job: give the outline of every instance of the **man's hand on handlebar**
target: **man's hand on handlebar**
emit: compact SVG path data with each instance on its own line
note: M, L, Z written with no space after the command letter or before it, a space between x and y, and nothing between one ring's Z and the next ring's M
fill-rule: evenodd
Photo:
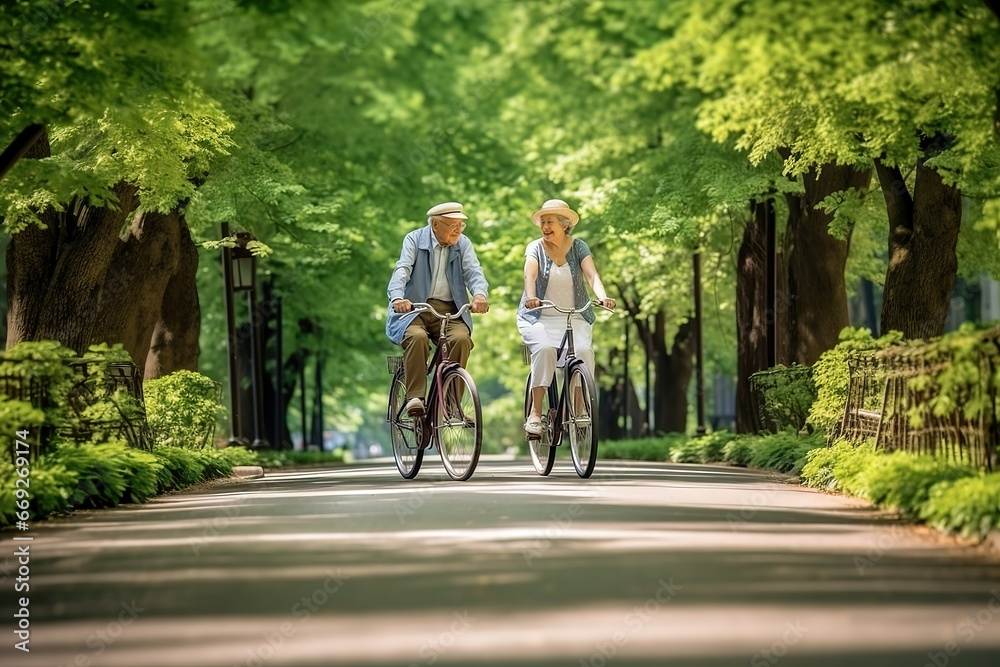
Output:
M393 302L392 305L393 310L397 313L405 313L411 311L413 308L412 302L407 299L400 299Z
M486 297L480 294L476 294L471 304L471 312L479 314L486 313L488 310L488 303Z

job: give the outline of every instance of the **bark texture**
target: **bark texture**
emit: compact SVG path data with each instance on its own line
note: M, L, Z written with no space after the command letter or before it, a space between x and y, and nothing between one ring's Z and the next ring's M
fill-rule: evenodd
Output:
M736 308L738 344L737 354L736 423L738 433L756 433L759 429L759 420L756 401L750 386L750 374L768 367L768 352L767 319L774 314L769 312L766 293L766 275L768 263L766 238L768 226L774 224L774 209L771 200L752 203L752 214L746 226L738 255L737 265Z
M141 371L150 368L159 373L196 366L198 323L197 294L194 284L197 256L182 216L176 211L166 214L142 212L135 187L122 183L113 188L118 201L117 209L94 207L75 200L62 212L47 210L40 214L46 228L32 226L14 235L8 247L8 347L27 340L55 340L81 354L94 343L122 343ZM50 154L48 139L44 133L25 157L44 157ZM152 366L146 361L157 330Z
M786 195L789 214L784 243L782 281L784 288L779 290L777 309L783 354L779 354L779 362L812 365L820 355L837 344L839 332L849 324L848 302L844 273L849 250L849 239L841 240L830 235L829 226L833 216L816 207L822 200L831 194L851 188L866 190L871 182L871 170L859 171L849 166L828 164L817 170L812 170L803 176L805 191L800 195Z
M956 249L961 220L962 204L960 191L944 182L938 173L925 165L925 160L933 154L935 146L942 146L942 137L936 137L926 142L924 155L917 162L913 193L911 197L900 170L876 159L876 169L885 198L889 220L888 259L881 322L881 331L900 330L906 338L929 338L943 334L958 265Z

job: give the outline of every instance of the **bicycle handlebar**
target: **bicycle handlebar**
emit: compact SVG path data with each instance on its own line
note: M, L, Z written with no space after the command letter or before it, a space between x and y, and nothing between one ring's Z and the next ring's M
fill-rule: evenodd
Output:
M422 312L427 311L442 320L455 320L460 318L465 311L471 309L471 303L467 303L460 308L455 314L450 315L446 314L442 314L435 310L429 303L421 302L412 302L412 312Z
M529 308L526 310L539 310L545 308L551 308L561 313L568 314L581 314L587 310L590 306L596 306L604 309L613 312L613 309L605 307L600 300L590 300L587 307L581 308L564 308L559 306L548 300L541 300L541 305L534 308Z

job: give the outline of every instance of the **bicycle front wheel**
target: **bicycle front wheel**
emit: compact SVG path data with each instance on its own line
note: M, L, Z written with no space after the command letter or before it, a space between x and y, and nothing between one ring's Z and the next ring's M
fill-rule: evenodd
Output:
M555 393L554 384L545 391L540 411L542 424L542 434L537 438L528 438L528 444L529 452L536 472L542 476L546 476L551 472L555 460L554 425L553 417L557 401L553 399ZM526 383L524 409L524 417L526 421L530 412L532 399L531 394L531 375L530 372Z
M394 458L398 471L404 479L411 479L416 476L420 469L424 453L420 446L424 436L423 431L422 418L414 418L403 412L403 407L406 402L406 392L404 380L403 369L399 368L394 375L390 395L388 414Z
M596 390L592 376L583 361L573 365L569 372L569 377L565 391L566 411L567 419L566 426L569 436L571 456L575 470L581 478L589 478L593 472L596 463L598 440L598 427L596 411Z
M458 481L468 480L472 475L479 461L482 442L482 423L481 406L476 387L470 375L465 369L456 366L445 370L442 380L441 393L437 398L436 413L436 443L444 466L449 476Z

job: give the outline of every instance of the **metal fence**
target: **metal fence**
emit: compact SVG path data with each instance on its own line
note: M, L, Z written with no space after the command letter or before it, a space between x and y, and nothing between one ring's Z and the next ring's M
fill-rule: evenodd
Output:
M8 359L0 355L0 396L10 400L23 401L45 413L45 422L31 434L32 456L36 457L43 452L54 436L80 442L88 441L94 433L102 432L122 438L135 448L150 450L152 446L143 400L141 376L138 368L132 363L98 363L81 359L71 359L64 361L70 370L68 383L57 386L44 373L44 363L29 359ZM103 401L113 408L112 414L100 414L90 408Z
M963 382L943 387L936 377L954 361L945 355L928 355L922 346L894 346L875 353L853 353L848 359L850 378L843 416L831 433L832 439L845 439L856 444L873 437L877 448L940 455L989 470L998 468L998 410L996 377L1000 342L1000 328L981 334L981 341L988 344L977 346L973 354L975 372Z

